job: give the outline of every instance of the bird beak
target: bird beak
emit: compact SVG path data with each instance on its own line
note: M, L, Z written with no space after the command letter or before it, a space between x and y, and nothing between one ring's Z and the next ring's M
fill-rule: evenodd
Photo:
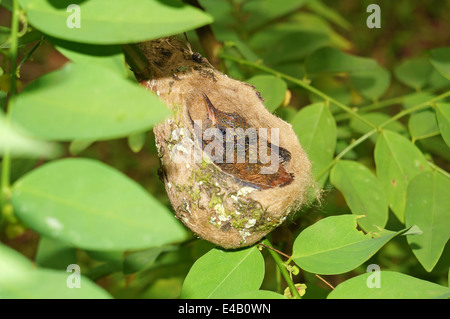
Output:
M216 111L215 113L215 108L205 93L202 92L202 94L204 98L209 118L212 122L213 127L217 122Z

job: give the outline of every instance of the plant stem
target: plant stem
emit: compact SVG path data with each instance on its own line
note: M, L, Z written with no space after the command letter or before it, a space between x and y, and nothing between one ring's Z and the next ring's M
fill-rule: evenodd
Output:
M269 240L265 238L262 242L263 244L272 249L268 249L268 250L278 267L287 284L291 291L292 296L296 299L301 299L301 297L298 292L298 291L287 270L284 263L283 262L278 254L274 251L272 246Z
M15 100L17 87L16 86L17 75L16 74L17 64L18 42L19 14L19 7L18 0L12 0L12 17L10 41L11 41L9 52L10 62L10 89L7 108L6 109L6 120L8 125L11 121L11 112ZM0 201L2 210L9 201L10 194L10 180L11 160L10 151L6 148L2 162L0 188Z
M225 59L229 60L261 70L267 72L294 83L311 92L334 104L352 116L358 119L373 128L377 128L374 124L362 117L356 112L354 110L324 93L312 86L308 84L303 81L265 66L257 63L252 62L225 54L219 54L219 57Z

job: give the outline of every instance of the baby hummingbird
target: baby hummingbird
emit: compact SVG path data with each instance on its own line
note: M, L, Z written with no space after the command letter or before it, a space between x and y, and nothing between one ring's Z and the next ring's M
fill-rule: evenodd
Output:
M291 155L289 151L283 148L273 144L264 139L257 130L247 123L246 119L236 112L230 113L223 112L214 107L206 94L202 92L205 103L207 112L207 125L202 134L202 146L204 151L213 157L213 162L223 171L232 175L239 180L248 185L260 189L266 189L276 187L281 187L291 183L294 176L285 170L284 164L290 161ZM212 135L207 129L213 129L214 139L211 139ZM214 141L214 145L210 143Z

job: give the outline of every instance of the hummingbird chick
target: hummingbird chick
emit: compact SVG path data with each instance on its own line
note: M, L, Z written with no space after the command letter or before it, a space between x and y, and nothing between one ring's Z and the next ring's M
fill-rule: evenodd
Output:
M205 93L202 93L206 105L207 117L207 125L202 131L202 147L205 152L212 141L216 145L211 151L211 156L214 163L224 172L230 174L246 185L259 189L265 189L277 187L282 187L291 183L294 177L292 173L288 173L283 166L292 159L289 151L283 148L269 142L260 136L259 132L248 124L245 118L235 112L231 113L222 112L215 107ZM206 129L214 128L218 132L219 136L214 135L214 139L208 138L210 134L206 134ZM268 173L261 173L268 171L274 163L277 166ZM261 150L261 145L265 146ZM244 151L244 157L241 156Z

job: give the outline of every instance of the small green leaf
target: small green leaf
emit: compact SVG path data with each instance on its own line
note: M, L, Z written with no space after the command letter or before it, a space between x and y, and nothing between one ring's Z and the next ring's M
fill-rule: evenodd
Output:
M368 70L358 71L351 74L350 78L352 86L356 88L364 97L372 101L378 100L386 91L389 87L390 83L390 73L378 64L375 68Z
M70 142L69 147L69 152L73 155L77 155L84 151L85 150L96 141L92 140L74 140Z
M301 268L309 272L328 275L344 273L352 270L359 266L373 255L385 244L394 237L406 231L407 229L397 232L382 230L377 234L373 233L373 237L369 234L365 234L357 229L357 219L363 217L352 215L339 215L325 218L308 227L299 234L294 242L293 249L292 260Z
M148 268L165 249L162 247L154 247L149 249L141 251L132 252L125 257L124 262L123 269L123 273L126 275L138 272L139 271Z
M36 255L36 264L40 267L42 267L63 270L67 269L68 265L75 264L77 260L76 255L75 249L71 246L61 242L45 237L41 237Z
M146 137L146 132L142 133L137 133L129 136L128 139L128 144L131 150L135 153L137 153L142 150L143 146L145 145Z
M46 139L64 141L77 139L82 140L102 140L122 137L149 129L156 123L165 118L169 113L165 105L159 100L157 96L100 66L89 64L68 64L62 69L45 75L28 85L18 97L12 112L13 121L20 124L36 136Z
M137 184L124 175L112 168L100 162L92 160L71 158L52 162L44 165L32 171L21 178L13 185L12 194L12 201L17 217L38 233L73 245L79 248L105 251L150 248L182 240L187 236L184 228L161 203L148 194Z
M347 280L340 284L328 295L327 299L447 299L450 295L450 288L400 273L388 271L381 271L377 273L372 272L360 275ZM380 283L380 287L373 287L371 283L375 276L379 276Z
M246 81L248 83L255 86L258 91L260 92L262 97L265 101L265 105L268 110L272 112L278 107L279 107L284 100L287 88L286 82L277 77L269 75L259 75L251 78Z
M332 115L328 108L322 103L316 103L305 107L298 112L291 122L294 130L302 146L306 151L311 162L314 175L316 176L330 163L333 158L336 142L337 133L336 124ZM320 178L320 182L323 186L327 177L327 173Z
M444 48L439 48L431 50L430 53L431 56L430 59L431 64L437 69L439 73L445 77L450 80L450 47L442 47Z
M325 47L317 50L306 59L305 66L308 74L326 73L329 74L345 72L352 73L352 72L372 70L378 66L375 60L368 58L355 56L347 54L337 49L329 47Z
M303 6L309 0L287 0L280 2L276 3L271 0L261 0L257 1L251 1L244 3L242 9L243 13L248 16L246 23L242 27L248 30L259 28L264 25L270 21L283 16L289 14L293 12L297 9Z
M442 137L448 146L450 147L450 103L437 103L436 112L438 123L439 129L441 133Z
M389 204L394 213L399 220L404 224L404 215L406 199L406 192L407 186L410 180L421 172L430 170L429 166L424 156L419 149L406 138L396 133L386 130L384 130L379 137L376 144L374 154L376 166L377 176L388 197Z
M421 139L427 138L436 135L440 133L437 121L435 112L432 110L425 110L411 114L408 124L409 131L414 141Z
M140 0L135 0L132 5L121 0L104 0L86 1L58 0L57 5L45 0L21 0L20 4L26 12L29 23L41 31L57 38L78 42L97 44L114 44L133 43L181 33L213 22L209 15L198 9L181 3L175 0L156 1ZM67 7L72 4L78 4L79 10ZM79 27L75 24L79 21Z
M342 192L349 207L353 214L358 215L365 215L366 217L358 220L358 223L366 232L371 231L376 232L385 227L388 217L388 205L386 195L378 180L370 170L360 163L352 161L339 161L333 168L330 175L330 181L338 190Z
M230 298L241 292L256 290L260 288L264 275L264 260L256 246L246 249L234 251L225 251L218 249L212 249L196 261L190 270L184 282L181 293L180 298L187 298L192 299L203 298L207 299L226 298Z
M424 233L420 236L407 236L408 242L413 252L427 271L431 271L438 261L450 236L450 203L449 199L450 195L450 179L437 172L425 172L414 177L408 185L405 215L406 226L413 225L417 225Z
M398 80L404 84L414 89L418 90L422 88L427 83L432 72L432 66L428 60L428 59L421 57L407 60L403 62L394 69L394 72Z
M408 109L416 106L426 102L434 98L436 96L428 92L420 91L422 92L417 92L410 94L406 95L403 99L403 105L404 109Z

